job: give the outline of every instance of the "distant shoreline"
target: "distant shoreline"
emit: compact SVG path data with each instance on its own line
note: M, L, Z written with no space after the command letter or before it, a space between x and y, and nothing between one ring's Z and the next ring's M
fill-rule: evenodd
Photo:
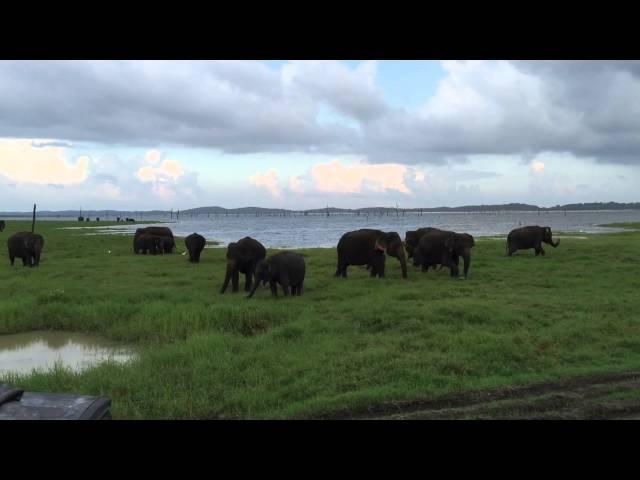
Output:
M91 211L82 212L85 218L100 218L104 220L114 220L118 217L137 217L141 219L148 217L176 217L181 216L191 218L195 216L261 216L329 216L335 215L340 216L393 216L439 214L445 213L450 214L489 214L512 213L579 213L604 212L640 211L640 206L636 208L603 208L579 209L547 208L520 210L511 209L489 210L463 210L455 208L447 209L365 209L354 210L338 209L326 211L316 211L280 210L264 209L252 211L237 211L245 209L230 209L221 212L217 211L213 212L188 210L178 212L164 211L139 211L135 212ZM67 219L77 219L79 215L63 212L42 211L37 213L38 218ZM0 218L31 219L32 212L0 212Z

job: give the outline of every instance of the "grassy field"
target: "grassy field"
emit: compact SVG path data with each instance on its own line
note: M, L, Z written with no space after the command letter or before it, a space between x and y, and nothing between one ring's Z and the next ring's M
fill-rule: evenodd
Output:
M0 381L32 391L69 392L112 397L114 418L286 418L331 417L333 412L356 411L403 401L428 401L447 395L558 380L575 376L640 370L640 276L637 269L640 256L640 232L630 232L562 239L558 249L546 248L546 257L535 257L531 249L506 257L504 240L477 239L468 280L451 280L446 270L424 273L410 266L408 280L401 280L398 261L388 257L386 279L371 279L363 267L350 267L348 280L335 278L336 249L300 250L308 262L304 296L272 299L268 287L259 289L254 298L246 301L243 293L219 295L224 275L224 249L205 249L200 265L191 265L185 255L133 256L131 237L83 235L91 230L60 230L68 222L40 222L35 230L46 238L40 268L10 267L6 250L0 265L0 334L39 330L62 330L95 334L138 348L139 359L127 365L103 364L80 374L61 369L24 376L0 376ZM9 221L0 238L4 243L13 232L30 229L30 222ZM178 240L178 252L184 251L184 241Z

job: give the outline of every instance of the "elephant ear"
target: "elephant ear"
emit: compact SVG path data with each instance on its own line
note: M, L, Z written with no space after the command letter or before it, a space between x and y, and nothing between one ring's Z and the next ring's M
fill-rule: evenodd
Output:
M386 251L387 247L384 241L379 241L382 239L377 239L375 245L375 250L380 251L386 254Z

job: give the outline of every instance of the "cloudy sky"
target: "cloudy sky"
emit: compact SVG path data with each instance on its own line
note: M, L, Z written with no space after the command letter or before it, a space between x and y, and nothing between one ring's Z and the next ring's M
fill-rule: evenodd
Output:
M597 201L640 202L635 187L640 184L640 62L602 61L41 61L0 61L0 211L27 211L35 201L40 210L77 209L184 209L198 206L303 208L385 206L426 207L518 202L546 205Z

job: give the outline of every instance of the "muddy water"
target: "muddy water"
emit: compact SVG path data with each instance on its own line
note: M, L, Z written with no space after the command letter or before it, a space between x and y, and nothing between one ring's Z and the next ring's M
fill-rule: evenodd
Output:
M52 368L57 363L76 371L80 371L106 360L118 362L125 362L134 358L134 353L129 349L115 345L102 339L83 334L60 332L29 332L17 334L0 335L0 375L8 373L30 373L32 369L45 370Z

